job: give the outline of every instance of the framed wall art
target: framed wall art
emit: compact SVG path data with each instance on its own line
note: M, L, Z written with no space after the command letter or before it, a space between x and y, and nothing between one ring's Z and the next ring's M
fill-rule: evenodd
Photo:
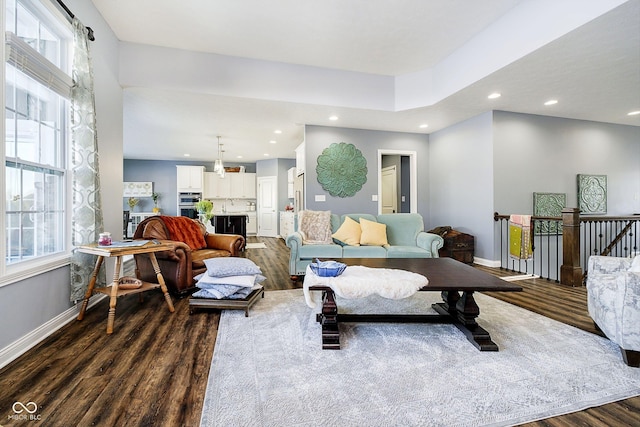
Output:
M123 197L151 197L153 192L153 182L123 182Z
M606 214L607 210L607 175L597 175L577 174L578 192L578 206L582 214Z
M543 193L533 192L533 198L534 216L562 217L562 209L566 207L566 193ZM536 234L562 234L562 227L560 222L552 221L535 221L534 232Z

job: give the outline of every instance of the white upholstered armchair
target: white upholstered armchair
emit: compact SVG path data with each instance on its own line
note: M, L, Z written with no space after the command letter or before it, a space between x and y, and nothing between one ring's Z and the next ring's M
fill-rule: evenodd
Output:
M609 339L619 345L625 362L630 366L640 367L640 255L634 259L604 256L590 256L589 261L587 281L588 303L588 312L596 324Z

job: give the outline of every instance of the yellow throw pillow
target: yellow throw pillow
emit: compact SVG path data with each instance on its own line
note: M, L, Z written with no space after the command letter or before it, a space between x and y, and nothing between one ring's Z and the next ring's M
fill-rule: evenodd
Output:
M332 234L332 238L345 245L356 246L360 246L361 232L361 228L360 224L351 218L347 216L344 222L334 234Z
M388 245L386 229L386 224L379 223L360 218L360 224L362 232L360 239L360 245L379 246L383 246Z

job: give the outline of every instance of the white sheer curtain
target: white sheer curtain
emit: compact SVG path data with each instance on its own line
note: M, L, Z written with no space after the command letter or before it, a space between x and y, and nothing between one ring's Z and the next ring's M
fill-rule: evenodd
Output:
M73 21L74 37L74 52L72 76L74 82L71 93L71 142L72 196L72 245L75 247L97 241L99 234L103 228L99 173L99 163L95 117L95 104L92 66L89 49L88 31L75 17ZM73 249L71 269L71 301L83 299L95 262L94 256L80 253ZM104 284L104 272L99 280Z

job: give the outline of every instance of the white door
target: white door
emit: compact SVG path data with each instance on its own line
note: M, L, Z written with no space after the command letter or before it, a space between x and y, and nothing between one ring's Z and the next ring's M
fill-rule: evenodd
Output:
M273 176L268 177L260 177L257 179L258 185L257 203L258 223L258 236L271 237L278 237L277 206L277 177Z
M396 166L391 166L382 169L381 177L382 187L382 214L391 213L397 213L397 183Z

